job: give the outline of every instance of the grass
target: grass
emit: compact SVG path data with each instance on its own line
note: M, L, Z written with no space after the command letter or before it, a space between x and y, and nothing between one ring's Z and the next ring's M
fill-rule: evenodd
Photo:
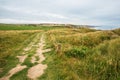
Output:
M2 77L6 73L13 67L18 63L18 59L16 57L17 55L21 55L20 53L24 52L23 49L24 48L28 46L35 45L38 43L41 33L45 32L46 43L48 44L44 47L53 49L50 52L44 53L46 59L43 63L48 65L47 69L46 69L44 74L40 77L39 76L39 80L120 80L120 31L119 29L102 31L86 28L77 28L53 27L44 27L37 25L5 25L1 24L0 27L0 56L0 67L4 69L0 71L0 77ZM37 46L32 46L31 50L25 52L28 56L25 61L22 65L26 65L29 67L13 75L10 79L13 80L31 80L26 76L29 68L38 63L32 64L31 61L30 61L35 52L37 48ZM36 60L40 60L39 59L36 55ZM32 42L34 43L29 43Z
M1 49L0 47L0 68L2 68L2 70L0 74L0 78L1 77L7 73L10 69L16 66L17 63L18 65L18 59L16 57L17 55L21 55L20 54L23 50L24 47L31 42L31 38L32 40L36 35L38 33L42 31L0 31L0 37L1 35L0 39L1 41L0 45Z
M69 57L80 58L81 59L86 57L87 56L86 52L87 53L86 51L88 51L88 48L83 46L80 47L82 48L73 48L64 52L67 57Z
M45 30L45 31L53 29L57 29L61 27L62 28L64 27L60 26L50 26L52 27L47 26L43 26L31 24L27 25L29 24L18 24L20 25L16 24L0 24L0 30Z
M28 68L27 68L23 70L18 73L17 73L10 78L12 80L31 80L27 77L26 73L27 75Z
M119 35L120 35L120 28L116 29L111 31L113 31L113 32Z
M88 32L83 30L83 32L78 32L82 30L78 29L77 31L72 29L65 29L61 30L50 30L46 32L47 37L46 40L48 44L47 45L53 49L51 52L47 53L45 53L45 56L48 58L44 61L48 64L48 67L45 72L39 79L42 80L119 80L120 78L120 55L120 39L118 33L111 30L107 31L97 31L89 30Z
M16 80L19 79L23 80L23 79L27 80L31 80L26 76L27 74L28 69L37 64L38 63L31 63L32 55L33 57L36 52L37 46L36 47L37 43L39 43L39 41L41 37L41 33L39 33L35 36L36 37L32 39L34 40L32 40L30 45L26 46L28 47L32 47L31 48L30 50L25 52L26 56L27 54L28 56L22 64L22 65L26 65L28 67L24 70L19 72L11 77L12 80ZM24 77L21 78L22 75ZM33 46L34 44L35 46ZM24 74L25 75L23 75L23 74Z
M119 53L120 47L119 48L120 44L120 38L117 39L108 41L109 42L105 42L95 47L91 53L91 55L87 56L87 58L83 64L82 64L85 69L86 72L87 70L87 73L84 72L86 75L91 77L92 79L97 80L119 80L120 78L120 59L119 55L120 57L120 51ZM92 74L87 74L90 73Z

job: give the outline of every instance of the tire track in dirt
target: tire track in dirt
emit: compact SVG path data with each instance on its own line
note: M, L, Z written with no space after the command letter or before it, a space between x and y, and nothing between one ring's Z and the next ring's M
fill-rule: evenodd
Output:
M38 44L36 45L35 45L36 41L32 40L28 45L25 49L24 47L22 54L21 52L22 55L21 56L17 56L15 57L19 59L19 63L15 66L17 67L12 68L7 74L8 75L6 75L1 78L0 79L1 80L8 80L15 74L21 71L26 68L27 68L27 65L20 65L25 62L24 61L28 56L27 52L28 52L33 48L31 47L36 46L38 47L35 54L32 56L31 63L39 63L37 65L33 66L28 70L28 75L27 73L28 78L33 79L31 80L35 80L43 74L45 69L47 68L47 65L42 64L42 61L46 60L45 59L44 55L42 54L49 51L51 51L51 49L45 49L44 51L43 47L45 46L44 35L43 33ZM39 35L36 35L35 39L36 39L41 35L37 34ZM36 55L39 59L40 60L36 60Z
M25 62L23 61L29 56L25 53L28 52L30 50L35 43L34 41L31 41L25 49L24 47L22 54L24 55L20 56L15 56L19 59L19 63L15 66L17 67L12 68L7 74L8 75L3 76L5 77L0 78L0 80L9 80L10 78L11 77L18 72L22 71L24 69L28 67L25 65L20 65ZM39 34L37 34L35 38L39 36Z
M40 41L38 44L38 49L37 50L35 55L34 53L34 57L33 55L31 62L33 63L37 62L38 64L32 67L28 70L28 74L27 75L30 79L35 80L43 74L45 69L47 68L47 65L43 64L42 63L43 60L44 62L45 58L43 54L45 52L47 52L51 50L49 49L43 50L44 45L45 47L44 34L42 34ZM39 58L38 62L37 60L36 62L35 56L38 56Z

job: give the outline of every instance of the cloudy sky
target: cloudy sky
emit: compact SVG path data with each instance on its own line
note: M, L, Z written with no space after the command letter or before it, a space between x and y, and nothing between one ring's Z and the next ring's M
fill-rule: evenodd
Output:
M116 25L116 26L120 25L120 0L0 0L0 23L67 23L76 24L80 24L85 25L83 24L90 25Z

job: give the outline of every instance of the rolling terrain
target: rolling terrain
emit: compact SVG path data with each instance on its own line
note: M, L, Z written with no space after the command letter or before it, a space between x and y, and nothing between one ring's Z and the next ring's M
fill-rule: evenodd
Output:
M112 30L98 30L92 29L85 27L84 26L75 28L75 27L67 25L67 26L62 25L58 26L54 26L28 25L24 25L0 24L0 80L120 80L120 28Z

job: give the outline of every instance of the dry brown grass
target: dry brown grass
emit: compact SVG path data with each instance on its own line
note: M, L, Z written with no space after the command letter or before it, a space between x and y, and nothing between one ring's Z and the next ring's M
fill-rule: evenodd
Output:
M120 46L119 44L120 38L119 40L119 35L117 34L112 31L93 31L88 30L88 33L85 29L85 32L84 29L60 29L62 30L57 29L59 30L54 30L46 32L47 38L47 39L49 46L53 48L53 50L51 53L47 54L46 54L48 58L46 60L49 65L45 75L44 75L39 79L50 80L48 79L57 80L98 80L107 80L107 79L111 80L115 80L119 79L120 72L117 70L120 68L120 64L118 60L119 60L118 56L120 57L119 52L120 50L118 46ZM117 61L114 60L118 59L117 60ZM112 65L112 66L110 65L111 63ZM111 61L112 60L114 61Z

